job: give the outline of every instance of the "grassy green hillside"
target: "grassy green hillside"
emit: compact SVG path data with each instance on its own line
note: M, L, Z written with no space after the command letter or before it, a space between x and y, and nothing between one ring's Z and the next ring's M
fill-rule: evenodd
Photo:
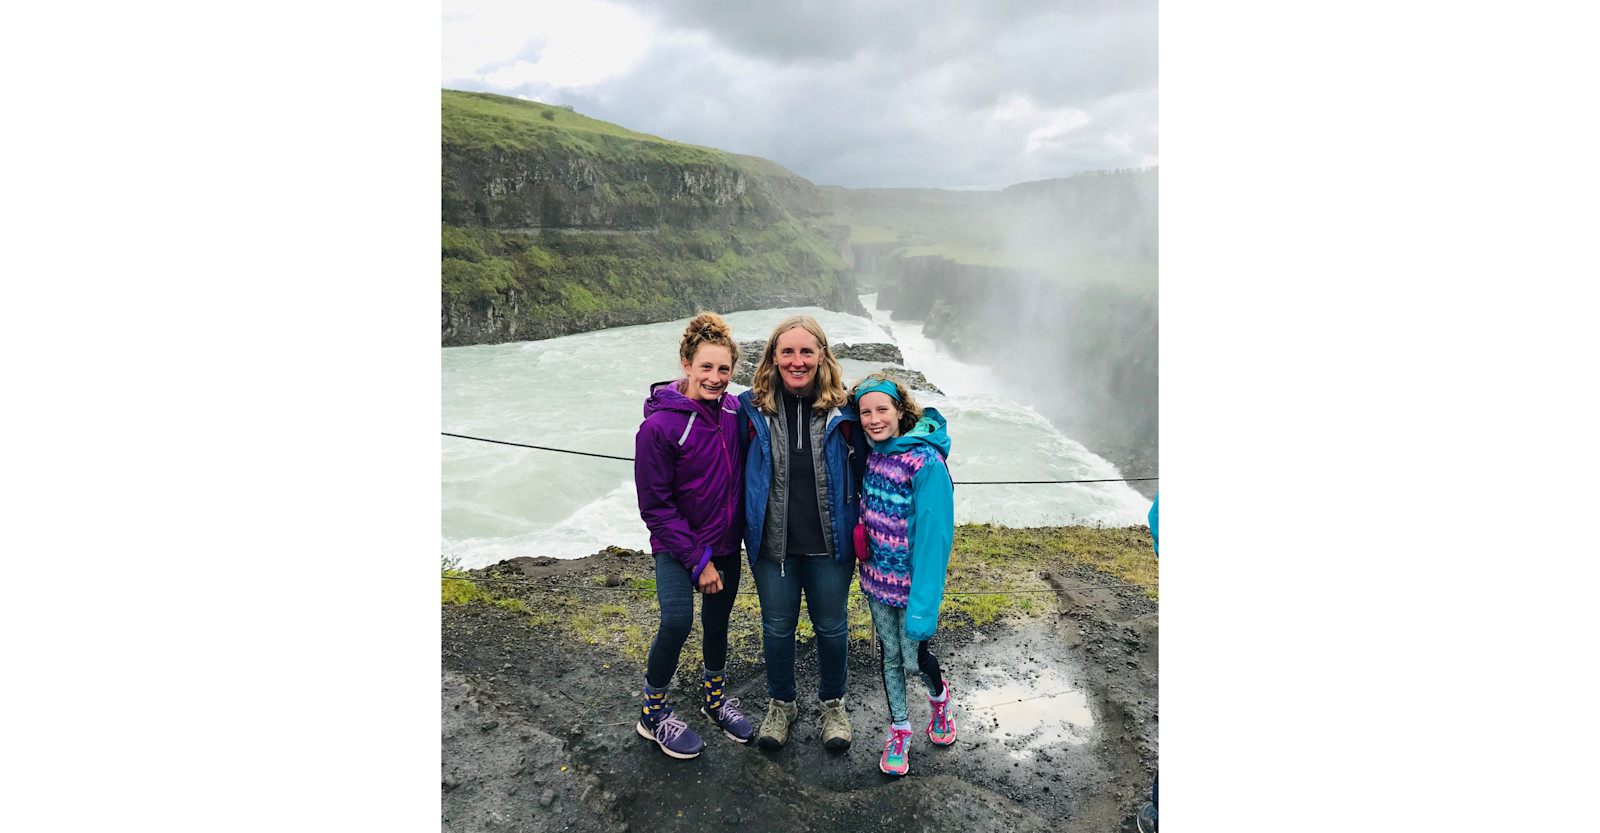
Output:
M567 312L626 311L670 307L686 299L749 294L778 283L773 276L782 276L783 288L819 296L830 294L836 255L801 230L792 219L761 228L690 229L660 228L650 235L607 235L595 233L532 235L442 226L442 290L447 299L466 303L491 299L511 290L525 294L531 304L530 317L543 320Z
M607 141L618 138L657 147L667 147L713 155L719 151L674 142L580 115L568 108L485 93L442 90L441 139L444 144L498 147L511 150L531 150L556 145L574 147L585 145L591 151L599 151Z
M495 148L508 151L558 152L624 163L646 162L685 166L718 165L733 167L753 176L785 178L808 182L769 160L673 141L578 114L569 108L484 93L442 90L441 143L463 147Z
M474 343L679 317L703 307L728 311L784 301L833 305L855 302L849 272L822 230L828 203L814 185L771 161L663 139L578 114L570 109L496 95L443 90L441 96L441 285L445 308L445 343Z

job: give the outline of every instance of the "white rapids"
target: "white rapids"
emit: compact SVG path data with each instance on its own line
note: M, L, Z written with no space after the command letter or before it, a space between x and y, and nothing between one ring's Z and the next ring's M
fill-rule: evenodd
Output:
M992 383L986 367L956 360L920 333L921 322L892 322L882 310L869 319L812 307L727 313L736 341L764 340L780 319L796 312L816 317L832 343L895 342L909 367L921 371L945 395L917 392L918 402L938 408L948 418L957 523L988 522L1014 527L1077 524L1124 526L1143 525L1150 502L1125 483L1053 485L968 485L962 481L1098 479L1122 476L1114 466L1061 433L1035 411ZM442 349L442 430L456 434L630 458L649 384L681 376L675 352L687 318L671 322L609 329L532 342ZM468 569L519 556L583 557L610 545L648 550L648 534L638 515L630 462L442 437L442 552ZM846 359L842 364L850 384L879 365ZM863 296L862 302L871 310L876 296Z

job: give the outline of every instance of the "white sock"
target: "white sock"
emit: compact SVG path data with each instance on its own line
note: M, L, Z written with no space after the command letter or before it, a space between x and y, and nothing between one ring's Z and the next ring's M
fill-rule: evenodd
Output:
M896 729L904 731L910 731L911 727L908 719L907 721L892 723L891 728L892 730Z
M930 695L929 698L930 702L942 703L948 701L949 694L948 685L946 685L940 695L934 696Z

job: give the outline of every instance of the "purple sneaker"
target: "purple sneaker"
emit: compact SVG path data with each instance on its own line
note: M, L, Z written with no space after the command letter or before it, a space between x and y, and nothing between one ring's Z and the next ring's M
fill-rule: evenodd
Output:
M702 713L716 725L730 738L739 743L747 743L754 734L754 730L747 718L738 710L739 698L729 698L724 700L720 707L713 709L702 706Z
M704 748L704 744L700 737L668 709L663 708L662 714L653 731L648 727L645 719L641 718L636 728L640 735L656 742L663 752L669 756L680 759L690 759L699 755Z

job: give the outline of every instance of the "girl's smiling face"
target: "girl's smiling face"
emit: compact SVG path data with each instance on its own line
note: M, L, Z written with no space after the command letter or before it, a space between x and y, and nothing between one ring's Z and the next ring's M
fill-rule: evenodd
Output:
M874 442L881 442L899 435L898 427L901 414L896 401L887 393L880 391L871 391L858 399L861 422L869 437Z
M725 345L703 344L696 351L692 361L680 361L687 376L683 392L685 396L693 400L710 401L716 400L726 391L732 372L732 353Z

